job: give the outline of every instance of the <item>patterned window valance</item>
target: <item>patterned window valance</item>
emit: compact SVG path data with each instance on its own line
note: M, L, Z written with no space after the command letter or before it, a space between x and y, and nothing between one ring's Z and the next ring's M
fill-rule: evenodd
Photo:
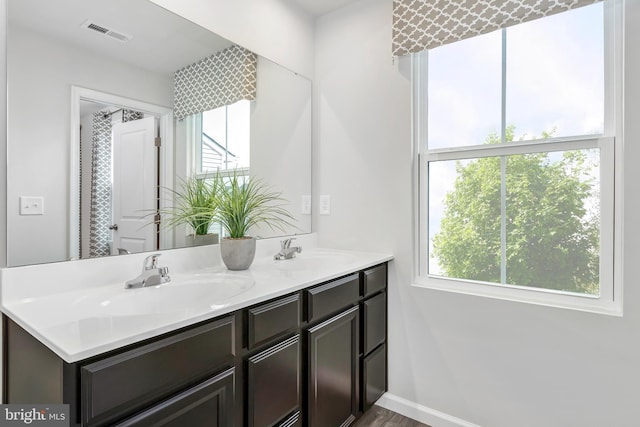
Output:
M177 71L174 76L174 114L177 119L182 119L187 116L234 103L240 100L255 100L256 85L257 55L239 46L235 45Z
M601 1L602 0L393 0L393 11L392 53L395 57L437 47L449 43L490 32L495 30Z

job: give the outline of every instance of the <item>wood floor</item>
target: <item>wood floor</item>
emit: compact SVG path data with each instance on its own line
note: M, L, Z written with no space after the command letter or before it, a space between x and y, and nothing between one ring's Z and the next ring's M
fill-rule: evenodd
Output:
M419 422L378 406L374 406L367 411L358 421L353 427L430 427Z

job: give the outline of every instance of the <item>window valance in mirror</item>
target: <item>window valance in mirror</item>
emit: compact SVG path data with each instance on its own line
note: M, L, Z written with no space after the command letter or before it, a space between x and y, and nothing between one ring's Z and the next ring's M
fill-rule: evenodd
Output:
M392 52L395 57L437 47L446 44L457 41L546 16L595 3L602 0L393 0Z
M174 76L174 114L176 119L182 119L187 116L234 103L240 100L255 100L256 88L256 80L257 58L256 54L240 46L234 45L177 71Z

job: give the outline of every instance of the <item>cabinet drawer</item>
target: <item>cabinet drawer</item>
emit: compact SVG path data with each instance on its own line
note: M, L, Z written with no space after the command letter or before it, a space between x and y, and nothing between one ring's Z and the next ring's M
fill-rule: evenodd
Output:
M363 359L362 374L362 410L365 411L373 405L384 393L387 387L386 380L386 350L385 345L382 345L368 356Z
M289 297L256 307L247 310L247 324L248 332L247 334L248 348L252 349L288 331L294 330L298 328L300 324L300 298L298 293Z
M307 309L307 321L311 322L338 311L348 306L358 300L359 296L359 280L358 275L354 274L328 283L306 291L307 295L306 305Z
M362 285L363 283L362 295L365 297L373 294L386 288L387 284L387 264L383 264L368 270L361 272L362 276Z
M160 400L194 382L211 375L225 365L233 364L235 349L235 322L233 316L224 318L93 363L81 367L81 393L83 420L85 425L104 425Z
M381 293L363 302L363 326L364 330L362 335L363 339L363 355L368 353L380 344L386 340L386 293Z
M115 427L133 427L154 426L177 427L230 427L233 423L233 410L234 398L233 394L234 380L234 369L232 368L226 371L168 399L145 411L114 426Z
M269 427L277 425L278 421L283 419L294 411L299 410L301 401L300 390L300 378L301 374L300 361L301 354L300 345L300 334L289 339L253 356L247 360L247 426L252 427Z

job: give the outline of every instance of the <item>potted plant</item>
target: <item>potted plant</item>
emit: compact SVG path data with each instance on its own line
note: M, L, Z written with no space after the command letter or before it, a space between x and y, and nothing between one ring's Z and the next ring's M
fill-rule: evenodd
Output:
M220 182L217 176L211 177L206 176L200 177L194 175L186 179L181 180L179 190L172 190L175 206L168 209L164 212L168 218L164 225L171 227L187 224L194 232L186 236L187 246L196 246L206 244L218 244L219 236L215 233L209 233L209 229L214 221L215 211Z
M218 173L217 177L218 185L217 209L214 214L215 221L219 223L226 232L227 236L221 239L220 248L223 261L229 270L247 270L252 263L255 255L256 239L248 235L249 230L254 226L263 224L272 229L278 229L284 231L285 227L292 225L293 216L283 207L284 200L279 192L274 191L257 178L239 175L235 170L232 175L226 177Z

